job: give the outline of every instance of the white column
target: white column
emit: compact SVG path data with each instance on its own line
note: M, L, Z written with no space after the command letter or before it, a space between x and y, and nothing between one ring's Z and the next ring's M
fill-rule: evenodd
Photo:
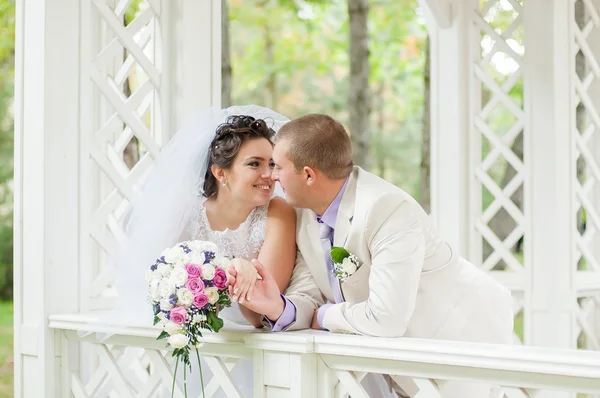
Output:
M431 67L431 213L442 236L463 256L469 256L469 188L470 184L469 161L470 102L469 61L471 54L472 39L469 34L469 12L474 8L473 1L454 1L451 10L451 26L445 29L440 28L426 1L419 1L420 5L423 9L430 37Z
M570 79L574 71L574 59L571 49L571 25L573 18L571 1L562 0L528 0L524 5L525 68L524 73L526 123L525 154L529 177L525 195L525 213L528 218L528 229L525 235L530 249L525 251L531 257L525 262L532 265L528 270L528 288L526 292L525 321L525 344L569 348L574 348L576 340L574 333L575 317L575 297L574 286L575 268L572 264L574 221L572 199L574 171L573 144L571 137L574 120L574 108L570 106L572 95Z
M163 0L165 18L162 22L165 32L165 46L169 52L164 54L170 59L165 60L166 72L161 90L169 90L168 100L170 104L170 109L166 110L170 118L169 126L172 133L185 122L188 117L200 108L210 106L220 106L221 102L221 4L220 0L191 1L187 0Z
M253 363L254 375L253 382L254 391L253 398L289 398L322 397L326 398L333 397L333 391L318 382L322 382L324 375L320 373L326 371L318 365L319 358L310 348L310 337L303 336L298 339L298 345L289 343L288 351L271 350L263 345L260 349L255 349ZM329 386L334 387L335 383Z
M600 61L600 20L594 19L594 27L587 38L596 66ZM594 78L588 90L588 94L593 103L596 114L600 114L600 75L597 68L592 68L588 71L594 74ZM594 124L595 130L589 148L595 162L595 167L600 167L600 126L594 118L588 116L588 124ZM600 225L595 225L594 230L595 234L588 247L596 261L600 263ZM593 329L595 339L600 342L600 303L596 303L593 315L588 319ZM593 205L594 210L596 214L600 214L600 180L596 180L591 172L590 178L595 179L595 187L590 196L590 201ZM593 287L595 296L600 298L600 271L595 271ZM593 2L596 12L600 14L600 0L594 0ZM588 215L588 226L592 226L593 222ZM583 271L580 276L587 280L588 273L584 274ZM590 264L587 271L592 271Z
M79 0L22 1L17 2L15 87L15 288L15 397L39 397L66 396L59 389L60 340L48 326L48 314L59 312L76 312L78 308L78 224L79 108L78 104L79 48Z

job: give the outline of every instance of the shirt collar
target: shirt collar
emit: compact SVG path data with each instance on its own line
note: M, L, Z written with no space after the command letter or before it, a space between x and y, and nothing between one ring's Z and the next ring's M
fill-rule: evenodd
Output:
M340 204L348 182L348 178L347 177L342 187L336 196L322 216L317 216L317 221L324 223L333 229L335 229L336 220Z

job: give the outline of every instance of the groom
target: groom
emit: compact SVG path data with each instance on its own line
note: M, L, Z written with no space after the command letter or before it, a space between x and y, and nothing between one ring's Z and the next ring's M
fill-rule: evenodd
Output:
M286 194L287 201L298 209L297 232L298 257L290 284L283 297L260 263L254 262L263 279L257 286L251 300L243 305L267 317L273 331L313 328L337 332L386 337L408 337L508 344L512 341L513 318L510 292L478 268L461 257L438 235L424 210L408 193L378 177L352 165L352 152L350 139L344 127L328 115L311 114L286 123L278 132L273 157L276 166L272 178L280 183ZM489 386L440 381L440 386L444 397L489 397ZM360 261L359 267L342 280L336 276L330 252L332 247L343 247ZM408 393L415 386L401 385Z

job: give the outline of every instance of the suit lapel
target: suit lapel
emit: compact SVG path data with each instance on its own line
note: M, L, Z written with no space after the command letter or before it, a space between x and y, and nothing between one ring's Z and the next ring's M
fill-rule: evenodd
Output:
M356 190L358 169L356 166L350 175L337 213L334 235L334 246L340 247L344 246L350 230L350 228L354 214L355 206Z

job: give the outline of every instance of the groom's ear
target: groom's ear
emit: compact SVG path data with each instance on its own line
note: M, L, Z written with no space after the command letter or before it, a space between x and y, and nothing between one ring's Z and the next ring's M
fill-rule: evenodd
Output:
M304 178L307 184L308 185L312 185L315 181L315 179L316 175L315 170L308 166L305 166L303 169Z

